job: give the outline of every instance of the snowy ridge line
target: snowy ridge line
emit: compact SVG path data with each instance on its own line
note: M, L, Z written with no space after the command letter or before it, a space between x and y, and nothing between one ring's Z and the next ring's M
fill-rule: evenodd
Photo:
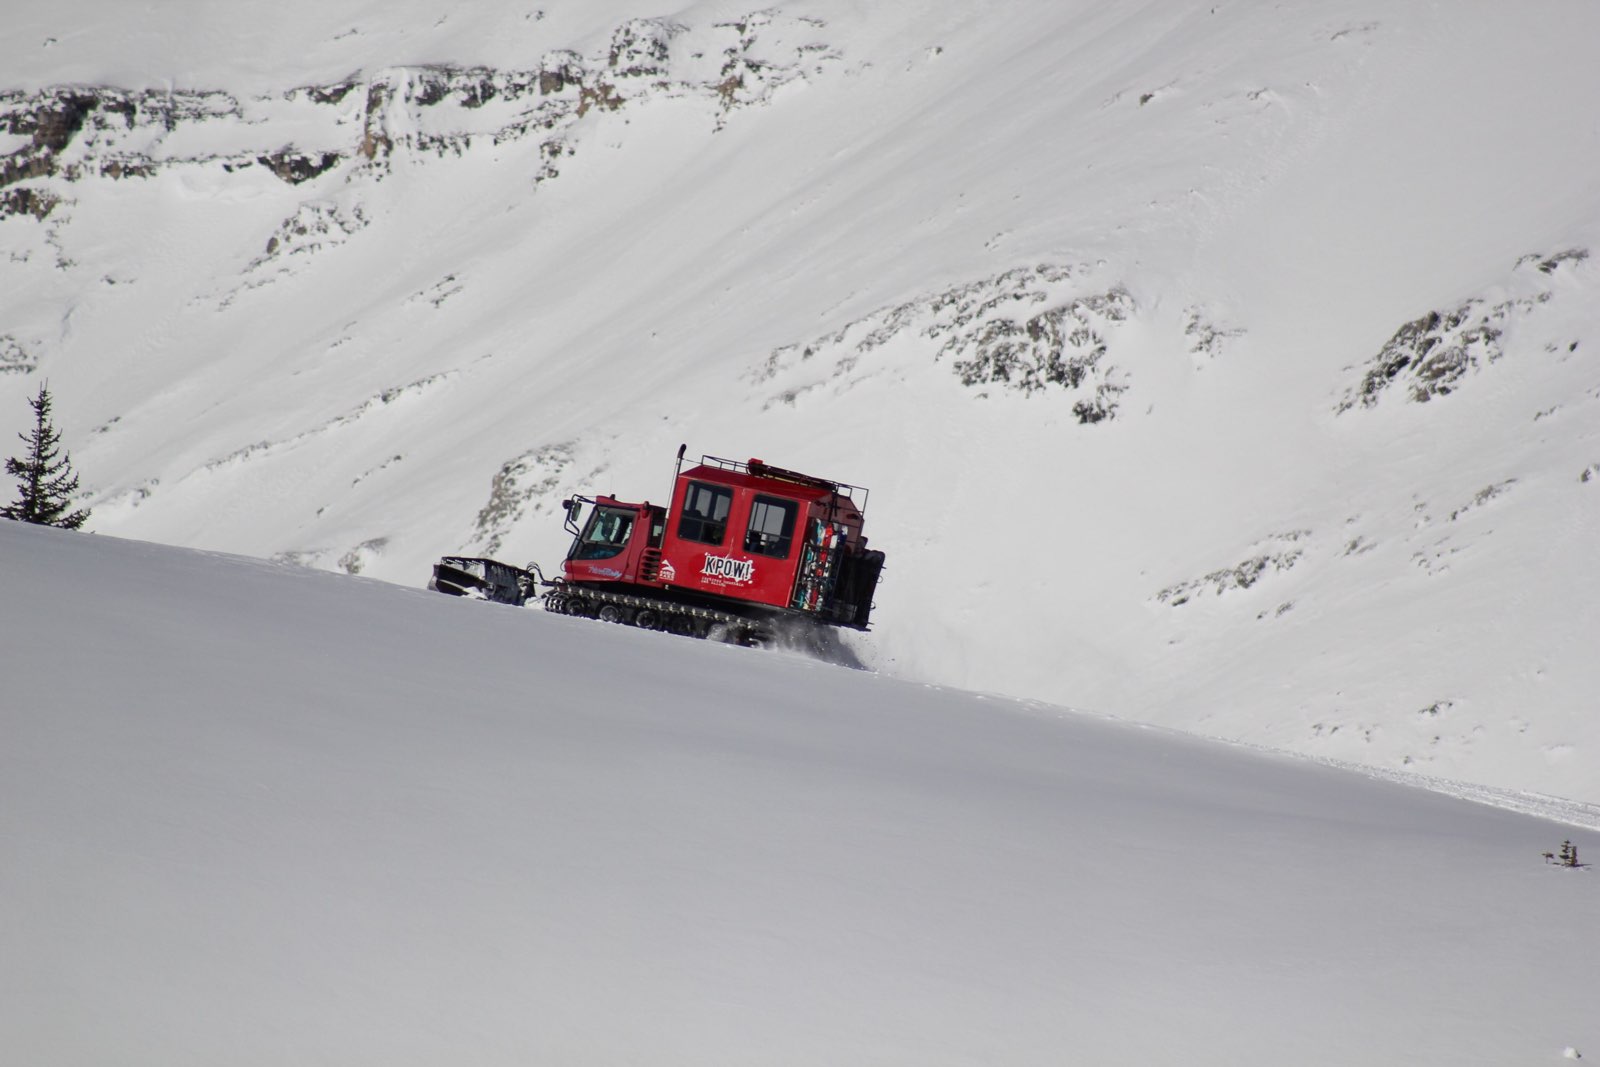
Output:
M1600 830L1600 805L1530 791L1500 788L1356 762L1201 734L1189 734L1278 757L1305 761L1395 784L1428 791L1463 800L1583 829ZM1187 732L1164 727L1152 727L1176 733Z
M404 385L388 388L362 402L354 408L319 425L279 440L261 441L239 448L219 458L206 462L173 480L172 484L179 484L190 478L201 476L258 459L279 454L358 422L364 418L402 399L427 393L434 387L458 377L463 371L453 369L424 377ZM109 507L121 504L136 507L148 499L162 482L161 478L152 478L131 489L118 491L98 499L91 493L87 499L96 500L96 506Z
M242 447L229 454L205 464L199 469L201 473L207 473L264 455L277 453L298 446L306 441L355 423L403 398L423 394L434 386L459 376L461 370L449 370L421 378L402 386L388 388L362 402L355 408L320 425L277 441L264 441Z
M1278 757L1309 762L1383 781L1436 793L1454 798L1588 830L1600 830L1600 805L1530 791L1509 789L1444 778L1323 756L1160 726L1149 728L1201 738ZM1132 720L1120 719L1135 725L1146 725Z
M1583 829L1600 830L1600 805L1528 791L1505 789L1334 759L1293 753L1284 753L1375 779L1438 793L1455 798Z
M1312 763L1374 779L1431 792L1572 827L1600 831L1600 805L1536 792L1501 788L1311 754L1141 721L1102 711L1075 708L1024 698L1014 698L997 693L971 692L975 699L1010 704L1022 712L1055 718L1084 717L1142 730L1248 750L1263 755ZM925 688L943 692L947 687L925 684Z

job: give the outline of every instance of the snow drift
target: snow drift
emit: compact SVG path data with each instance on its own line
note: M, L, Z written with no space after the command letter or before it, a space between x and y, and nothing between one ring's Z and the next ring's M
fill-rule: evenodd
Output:
M1564 826L1311 764L1031 703L948 691L783 656L460 600L277 564L2 523L0 535L7 678L0 727L0 1047L19 1063L721 1063L1536 1063L1599 1046L1594 874L1540 861L1569 838L1583 856L1600 855L1600 812L1568 804Z

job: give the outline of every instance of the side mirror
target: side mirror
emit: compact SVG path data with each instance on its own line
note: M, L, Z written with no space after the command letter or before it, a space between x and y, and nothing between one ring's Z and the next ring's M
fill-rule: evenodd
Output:
M567 521L575 524L581 511L582 502L577 500L568 500L563 502L567 510Z

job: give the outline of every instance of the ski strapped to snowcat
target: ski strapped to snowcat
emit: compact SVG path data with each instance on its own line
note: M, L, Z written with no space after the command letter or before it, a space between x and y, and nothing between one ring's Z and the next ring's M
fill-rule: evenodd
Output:
M557 580L545 581L537 567L519 568L482 558L446 557L435 566L431 589L521 605L543 587L546 610L702 637L715 636L742 643L765 643L787 627L826 626L867 630L885 554L868 548L863 528L867 489L776 467L754 458L744 462L710 456L685 471L681 446L669 504L631 503L609 495L564 500L566 527L574 538Z

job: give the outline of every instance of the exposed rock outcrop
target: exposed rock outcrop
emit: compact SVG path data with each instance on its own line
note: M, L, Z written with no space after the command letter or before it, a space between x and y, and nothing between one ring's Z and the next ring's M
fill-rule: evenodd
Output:
M0 335L0 374L14 373L25 374L35 369L36 363L21 343L11 336Z
M841 329L803 345L790 345L773 351L755 377L759 383L784 377L800 383L778 394L774 401L791 402L803 391L849 376L872 352L900 338L916 338L930 350L933 361L948 360L957 379L977 390L999 389L1031 395L1057 389L1073 396L1073 413L1080 423L1089 424L1112 418L1127 384L1124 375L1106 359L1115 328L1137 312L1135 301L1121 284L1105 284L1097 267L1045 264L1017 269L877 311Z
M533 449L505 462L492 478L489 498L475 519L475 536L485 554L491 555L501 548L506 537L532 500L556 492L564 473L574 462L574 446L570 443L560 443Z
M1221 568L1198 578L1174 584L1160 591L1155 597L1158 602L1177 608L1206 593L1224 595L1232 591L1249 589L1269 575L1292 569L1304 556L1304 544L1310 536L1310 531L1301 529L1273 535L1257 545L1252 555L1233 566Z
M552 50L534 69L510 70L442 65L393 68L352 76L327 85L295 87L275 96L243 101L223 92L199 90L126 90L114 87L60 86L38 92L0 91L0 130L30 141L0 159L0 188L46 178L148 177L167 167L221 162L230 173L260 164L291 185L311 181L352 160L379 167L398 149L443 155L460 154L478 140L496 142L552 134L596 109L611 110L656 97L688 97L706 100L719 126L730 110L765 102L778 87L820 71L838 53L815 38L823 23L765 12L696 28L663 19L632 19L616 28L607 47L590 57L571 50ZM168 149L172 134L192 124L221 120L258 129L264 143L217 158L187 157ZM302 130L321 130L317 143L285 144L273 134L287 116Z
M1401 326L1368 363L1360 382L1346 393L1336 409L1340 414L1357 406L1375 407L1390 388L1398 386L1409 400L1420 403L1451 394L1464 384L1465 379L1499 360L1505 353L1503 338L1510 324L1526 318L1552 299L1555 291L1542 280L1554 275L1575 273L1589 257L1587 250L1573 249L1548 256L1532 255L1521 258L1505 291L1492 296L1472 297L1453 307L1430 312Z

